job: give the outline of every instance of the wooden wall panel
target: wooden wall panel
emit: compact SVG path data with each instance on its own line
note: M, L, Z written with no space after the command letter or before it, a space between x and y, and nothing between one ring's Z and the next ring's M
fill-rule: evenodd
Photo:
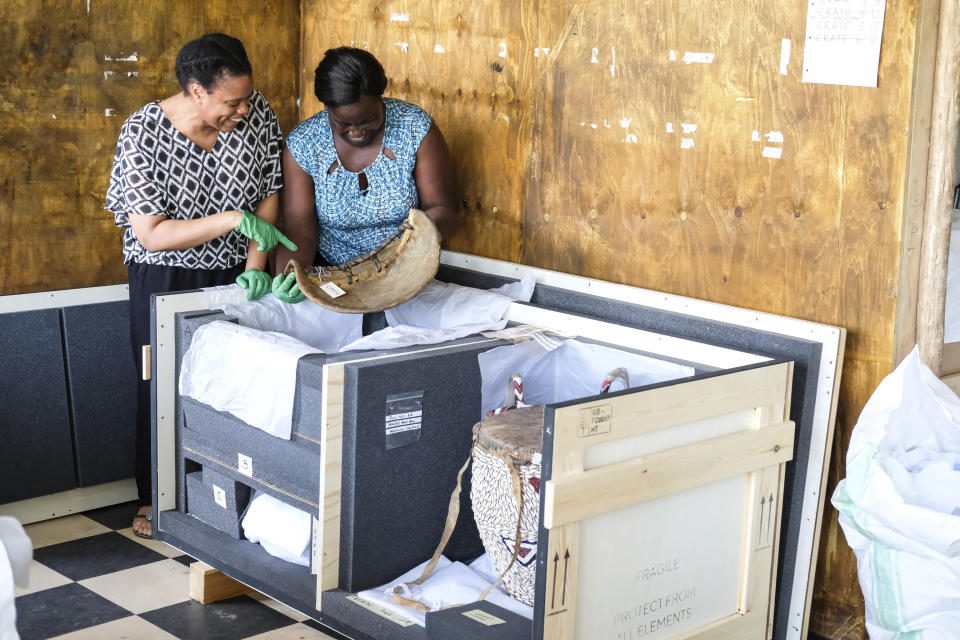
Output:
M0 82L0 295L126 282L121 250L122 232L113 225L113 216L104 210L104 200L118 133L124 119L149 101L167 97L179 90L173 70L175 55L184 42L210 31L222 31L243 39L254 68L255 84L272 103L285 132L297 121L297 66L299 58L299 3L295 0L260 3L227 4L205 0L50 0L5 0L0 35L5 45L0 56L4 72Z
M800 81L807 3L769 0L614 0L608 1L528 0L506 3L482 3L453 0L303 1L302 118L320 109L312 94L312 71L325 49L344 44L365 47L380 58L390 79L388 94L418 103L434 116L449 141L459 176L462 229L446 246L460 251L842 326L849 330L834 453L830 468L830 491L841 476L849 433L866 399L892 366L903 229L916 226L904 204L918 18L916 2L887 1L878 89L806 84ZM828 505L815 593L813 630L865 638L855 563ZM792 45L788 63L782 61L783 39ZM779 149L780 158L765 157L764 148Z

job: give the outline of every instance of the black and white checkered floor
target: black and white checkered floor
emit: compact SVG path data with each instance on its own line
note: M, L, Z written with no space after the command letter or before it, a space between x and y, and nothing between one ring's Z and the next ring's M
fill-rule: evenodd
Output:
M165 544L135 537L130 526L136 505L129 503L25 526L35 548L28 589L16 589L17 628L23 640L59 639L71 640L334 640L334 636L324 633L314 621L264 596L241 596L204 606L189 598L189 564L194 560Z

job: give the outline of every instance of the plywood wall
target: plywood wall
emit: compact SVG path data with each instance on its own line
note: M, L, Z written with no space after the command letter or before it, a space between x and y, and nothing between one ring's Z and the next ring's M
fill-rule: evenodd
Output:
M843 458L850 431L866 399L892 366L914 66L917 3L887 1L878 89L805 84L800 80L807 3L772 0L653 0L577 2L561 0L518 0L514 2L303 0L303 118L320 108L312 93L312 71L326 48L346 44L367 48L383 62L390 79L388 94L422 105L437 120L453 152L459 180L461 231L449 240L450 249L846 327L848 339L829 492L843 473ZM815 597L814 631L862 635L862 604L854 562L830 509L824 534Z
M231 4L201 0L49 0L4 0L0 29L2 73L0 77L0 295L126 282L126 271L122 263L121 234L103 205L117 137L124 118L148 102L175 94L179 89L172 69L175 55L184 42L210 31L222 31L243 39L254 68L255 84L271 102L286 132L296 121L299 7L297 0Z

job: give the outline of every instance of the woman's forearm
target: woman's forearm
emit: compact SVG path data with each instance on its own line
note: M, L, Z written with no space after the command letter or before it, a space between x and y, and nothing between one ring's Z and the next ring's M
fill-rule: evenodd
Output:
M276 226L279 215L279 191L260 201L253 213L258 217ZM249 243L245 268L248 270L254 269L266 271L267 262L269 253L259 251L259 244L252 240Z
M141 245L150 252L180 250L192 248L214 239L236 228L242 219L242 212L234 210L221 212L201 218L188 220L175 220L163 216L141 215L130 215L129 217L133 231Z

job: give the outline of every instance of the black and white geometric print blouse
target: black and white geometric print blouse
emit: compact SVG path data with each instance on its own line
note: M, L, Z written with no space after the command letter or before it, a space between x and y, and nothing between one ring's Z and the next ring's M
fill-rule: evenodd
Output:
M254 210L258 202L279 190L282 186L281 155L283 140L275 114L264 97L256 90L251 99L249 112L232 132L219 132L213 151L207 152L177 130L163 112L158 103L150 103L129 117L121 128L105 204L106 209L114 213L116 226L126 229L123 244L124 264L132 262L200 269L226 269L246 260L248 240L235 230L196 247L182 250L150 252L139 243L130 225L128 214L164 215L172 219L197 219L223 211L243 209Z

